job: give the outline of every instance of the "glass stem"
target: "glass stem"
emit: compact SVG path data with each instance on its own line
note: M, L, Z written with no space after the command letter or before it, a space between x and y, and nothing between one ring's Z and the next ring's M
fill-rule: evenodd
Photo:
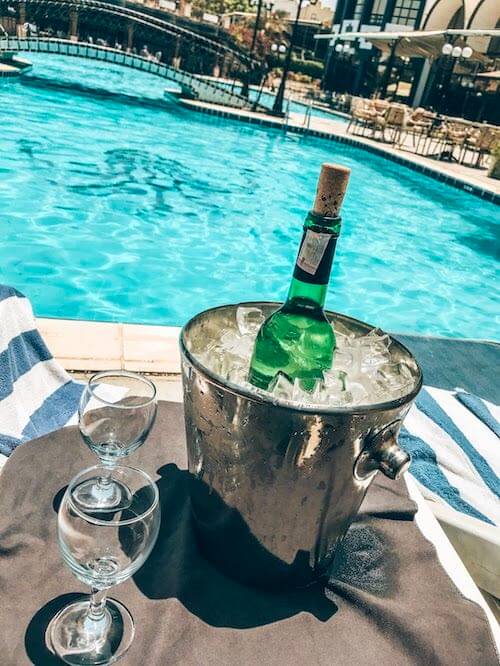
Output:
M90 597L89 604L88 618L95 622L100 622L104 618L106 602L107 592L106 588L103 590L92 587Z
M110 472L105 475L99 477L98 484L102 490L106 490L109 486L111 481L110 480L111 476Z
M99 477L98 481L98 485L102 491L107 491L111 484L111 473L116 463L110 463L106 461L100 460L101 463L109 470L103 476Z

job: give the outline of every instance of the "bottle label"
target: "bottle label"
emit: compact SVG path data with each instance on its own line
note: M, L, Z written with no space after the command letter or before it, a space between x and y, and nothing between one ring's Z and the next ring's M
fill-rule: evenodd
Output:
M327 233L323 233L307 229L304 234L297 259L293 276L305 282L319 284L326 284L329 279L336 243L338 238L337 234Z
M296 262L300 269L312 275L316 273L318 267L322 259L332 234L325 234L316 232L308 229L302 242L298 257Z

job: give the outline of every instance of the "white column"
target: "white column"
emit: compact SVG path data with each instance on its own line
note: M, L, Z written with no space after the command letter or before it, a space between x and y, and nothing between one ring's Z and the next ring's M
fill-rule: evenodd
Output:
M432 65L432 62L430 58L426 58L424 62L413 101L413 107L417 107L420 106L424 93L428 80Z

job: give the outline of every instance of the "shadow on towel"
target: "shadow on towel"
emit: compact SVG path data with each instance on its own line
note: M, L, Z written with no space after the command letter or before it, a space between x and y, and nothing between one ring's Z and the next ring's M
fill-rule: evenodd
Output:
M392 591L391 577L392 557L386 552L387 544L375 530L358 524L349 531L334 563L334 572L324 580L301 588L278 591L270 591L248 586L225 575L201 554L190 516L189 488L192 478L189 472L180 470L171 463L158 470L161 478L158 482L162 513L162 525L156 546L145 564L133 578L140 589L150 599L177 598L188 610L210 625L220 627L247 628L266 625L306 611L325 623L339 610L334 594L336 580L348 583L375 595L384 596ZM272 567L278 560L268 553L264 556L262 547L252 545L251 550L256 557L267 557L265 564ZM243 545L247 546L253 538L245 526L241 530Z

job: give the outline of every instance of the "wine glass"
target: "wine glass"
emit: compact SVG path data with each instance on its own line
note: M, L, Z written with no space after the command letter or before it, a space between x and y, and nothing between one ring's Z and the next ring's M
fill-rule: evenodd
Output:
M50 621L46 636L49 648L68 664L91 665L112 663L122 656L131 644L134 634L134 622L128 610L116 600L106 599L107 589L128 579L142 566L153 548L160 527L160 509L158 487L144 471L129 467L97 465L80 472L70 483L64 495L58 514L58 542L64 561L79 580L90 586L92 591L89 599L80 600L65 607ZM105 472L109 475L110 479L126 486L132 492L128 508L102 508L97 512L80 503L78 499L78 488Z
M78 488L78 500L80 504L90 508L107 510L110 506L125 508L130 500L130 491L120 483L111 481L110 472L119 459L130 454L144 443L153 425L157 412L156 389L153 383L141 375L123 370L100 372L92 376L82 394L79 406L79 428L83 439L92 451L97 454L105 471L99 478L90 478Z

